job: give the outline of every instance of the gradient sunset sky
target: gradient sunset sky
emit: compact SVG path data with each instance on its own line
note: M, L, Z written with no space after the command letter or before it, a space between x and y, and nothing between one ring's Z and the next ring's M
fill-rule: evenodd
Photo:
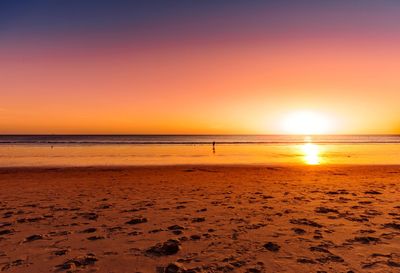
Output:
M0 1L0 134L27 133L193 133L283 133L281 127L282 119L293 111L310 110L335 120L328 133L400 133L400 1L240 1L174 0L152 1L106 1L98 0L22 1Z

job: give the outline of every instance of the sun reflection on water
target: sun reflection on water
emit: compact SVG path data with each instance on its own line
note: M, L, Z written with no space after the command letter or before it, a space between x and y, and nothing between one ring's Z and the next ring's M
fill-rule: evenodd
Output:
M309 165L317 165L321 163L320 154L320 147L317 145L310 142L303 145L302 144L303 158L304 162Z

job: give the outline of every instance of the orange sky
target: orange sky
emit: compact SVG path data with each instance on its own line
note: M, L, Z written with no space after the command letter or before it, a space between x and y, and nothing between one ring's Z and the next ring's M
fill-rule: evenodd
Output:
M329 34L319 30L313 30L297 37L295 30L285 31L283 35L267 34L249 31L250 25L237 32L218 38L201 33L187 40L183 34L174 38L156 37L142 41L133 35L88 37L77 34L69 34L53 37L49 33L21 36L8 34L0 45L0 133L154 133L283 133L280 124L288 113L300 110L310 110L331 117L335 122L329 133L400 133L400 50L400 35L393 29L380 33L381 25L373 32L352 29L343 33L336 29Z

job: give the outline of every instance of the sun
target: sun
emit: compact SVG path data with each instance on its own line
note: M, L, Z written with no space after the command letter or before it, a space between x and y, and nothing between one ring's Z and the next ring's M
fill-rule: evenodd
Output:
M327 117L322 114L316 112L310 111L297 111L299 112L294 112L290 114L283 120L282 125L284 131L289 134L309 135L320 134L325 134L330 132L332 125L330 121Z

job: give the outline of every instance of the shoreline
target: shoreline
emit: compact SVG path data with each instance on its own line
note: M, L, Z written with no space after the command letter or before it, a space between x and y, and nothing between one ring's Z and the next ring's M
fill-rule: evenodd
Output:
M215 164L205 163L203 164L162 164L158 165L154 164L132 165L78 165L74 166L68 165L22 166L0 166L0 170L48 170L91 169L95 170L120 169L118 170L127 169L140 169L142 168L147 169L151 168L158 169L182 168L199 167L222 168L292 168L296 169L301 168L347 168L368 167L372 168L391 167L400 167L400 164L382 164L372 163L368 164L362 163L358 163L351 164L345 163L341 164L339 163L331 164L327 163L323 164L290 163L278 164L271 164L267 163L263 164L259 163L251 163L247 164L239 163L227 163Z

